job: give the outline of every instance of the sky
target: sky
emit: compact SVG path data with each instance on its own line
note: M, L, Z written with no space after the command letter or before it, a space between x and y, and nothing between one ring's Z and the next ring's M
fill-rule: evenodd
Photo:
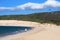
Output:
M0 0L0 15L10 15L23 14L28 14L40 12L45 12L56 11L60 11L60 0Z

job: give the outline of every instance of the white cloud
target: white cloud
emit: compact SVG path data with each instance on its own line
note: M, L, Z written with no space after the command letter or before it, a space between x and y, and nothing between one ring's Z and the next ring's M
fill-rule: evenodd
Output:
M28 3L21 5L17 6L17 8L24 9L42 9L43 7L43 5L42 4L34 3L28 2Z
M46 7L60 7L60 2L55 0L47 0L47 1L41 4L37 3L33 3L29 2L21 5L19 5L15 7L0 7L0 10L20 10L31 9L35 9L33 10L38 9L44 9Z
M0 7L0 10L15 10L15 8L13 7Z
M59 2L55 0L49 0L45 2L44 5L48 7L60 7L60 2Z

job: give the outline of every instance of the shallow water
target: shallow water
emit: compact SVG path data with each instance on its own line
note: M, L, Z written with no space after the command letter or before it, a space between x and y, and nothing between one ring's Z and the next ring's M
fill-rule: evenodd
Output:
M9 35L13 35L14 34L26 32L32 29L31 27L27 27L19 26L0 26L0 37L6 36Z

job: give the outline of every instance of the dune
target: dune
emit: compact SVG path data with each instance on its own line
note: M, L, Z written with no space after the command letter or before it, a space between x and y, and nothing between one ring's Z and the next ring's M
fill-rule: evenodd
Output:
M21 34L19 33L20 34L11 35L3 37L0 37L0 40L60 40L60 26L55 25L53 24L45 23L43 24L35 22L28 21L24 21L12 20L0 20L0 26L22 26L33 27L35 28L27 32L25 32Z

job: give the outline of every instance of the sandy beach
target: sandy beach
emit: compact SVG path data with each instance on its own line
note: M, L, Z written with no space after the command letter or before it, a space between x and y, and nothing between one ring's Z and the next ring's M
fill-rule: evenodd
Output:
M35 22L28 21L24 21L12 20L0 20L0 26L22 26L33 27L35 28L27 32L21 34L19 33L20 34L11 35L4 37L0 37L0 40L60 40L60 26L59 26L52 24L45 23L43 24Z

